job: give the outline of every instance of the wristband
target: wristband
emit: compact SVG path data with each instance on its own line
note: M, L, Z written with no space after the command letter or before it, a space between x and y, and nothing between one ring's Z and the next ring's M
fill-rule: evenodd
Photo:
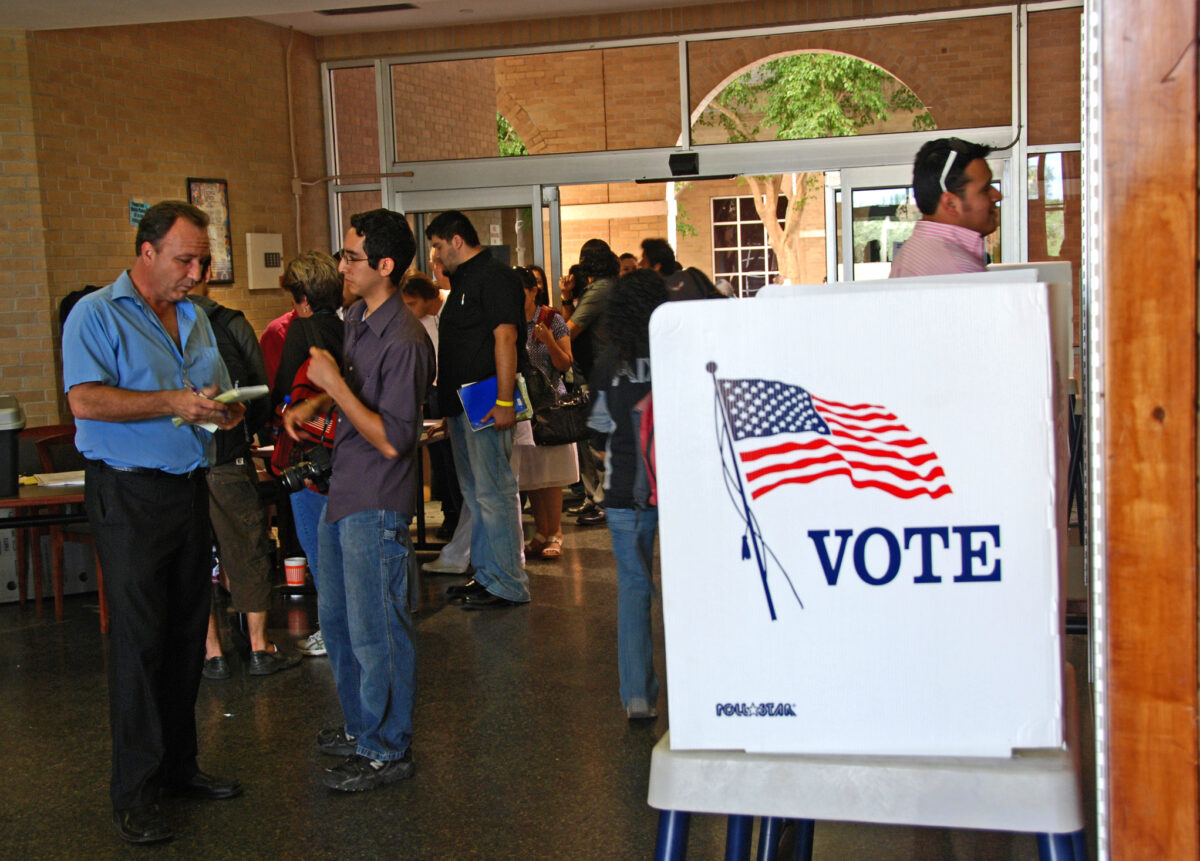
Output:
M495 405L501 407L513 407L515 402L511 401L504 401L499 399L495 401Z

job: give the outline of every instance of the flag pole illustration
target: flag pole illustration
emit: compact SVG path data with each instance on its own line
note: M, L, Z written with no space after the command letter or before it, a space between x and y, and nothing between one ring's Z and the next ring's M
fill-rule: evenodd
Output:
M857 490L881 491L903 501L925 496L934 499L953 493L935 450L885 406L874 404L849 404L818 397L800 386L786 382L758 379L718 379L716 362L705 364L713 380L715 402L721 419L716 430L727 487L745 523L742 558L749 560L751 547L758 567L772 621L777 618L768 583L767 557L775 561L795 595L795 586L762 536L751 503L777 488L814 482L831 477L843 477Z
M716 375L717 363L709 361L705 367L713 379L716 410L720 413L722 424L718 431L718 440L722 449L728 446L731 470L737 482L737 492L742 508L742 516L747 528L742 540L742 559L749 559L751 547L758 567L771 620L775 622L777 618L767 578L767 568L765 560L765 548L744 488L740 471L737 466L737 454L733 446L733 435L731 431L727 405L721 395L720 388ZM724 450L721 455L724 461Z

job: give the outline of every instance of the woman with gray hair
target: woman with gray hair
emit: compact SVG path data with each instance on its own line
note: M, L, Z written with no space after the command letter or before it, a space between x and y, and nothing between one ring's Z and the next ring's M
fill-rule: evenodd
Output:
M281 285L293 295L297 315L288 326L278 371L272 389L272 405L278 407L290 400L296 373L309 357L311 347L316 346L331 352L341 365L344 325L337 312L342 302L342 278L333 257L321 251L307 251L288 262L282 278ZM325 501L323 495L308 487L289 495L297 537L305 553L315 589L317 588L318 556L317 525ZM312 656L325 655L324 639L318 630L298 643L298 652Z

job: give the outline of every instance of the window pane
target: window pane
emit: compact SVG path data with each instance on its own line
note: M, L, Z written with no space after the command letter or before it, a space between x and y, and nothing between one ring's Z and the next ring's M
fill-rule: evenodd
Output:
M494 59L483 58L391 66L395 150L399 162L430 160L494 157L499 155ZM452 107L440 100L452 93ZM427 106L415 111L414 106Z
M1074 302L1078 310L1082 241L1081 184L1081 156L1079 152L1037 154L1029 156L1027 162L1027 201L1029 260L1066 260L1072 264ZM1079 362L1077 349L1074 361Z
M742 262L741 271L746 272L761 272L765 271L765 249L759 248L757 249L744 249L742 253L741 264Z
M852 194L854 257L854 276L855 280L887 278L896 248L912 233L912 225L921 218L910 189L906 187L855 189Z
M350 217L354 214L378 208L381 206L381 191L364 191L339 193L337 197L340 222L338 229L338 237L343 236L350 225Z
M753 199L750 197L741 197L739 200L739 219L745 221L757 221L759 220L756 208L755 208Z
M738 220L737 211L737 202L736 198L714 198L712 202L713 216L713 222L734 222Z
M941 22L935 27L919 22L821 32L804 32L689 42L689 109L700 112L691 132L697 146L740 142L909 132L928 128L955 129L1011 124L1011 28L1006 14ZM985 87L947 87L945 69L934 62L891 68L871 65L888 57L902 58L908 45L920 44L923 57L958 56L966 44L971 46L973 80L988 81ZM843 112L837 104L848 90L851 94L884 99L888 107L873 118ZM920 99L936 95L928 110ZM780 122L764 121L765 116L780 118Z
M738 229L736 225L716 225L713 229L713 237L714 247L719 248L736 248L738 244Z
M529 154L574 153L677 146L681 135L678 100L679 82L678 46L674 44L652 45L391 65L396 154L399 162L499 156L497 114L503 117Z
M739 255L737 251L718 251L714 253L714 271L722 273L736 273L740 271L739 266Z
M374 66L334 69L330 71L330 78L335 144L335 171L340 175L368 173L368 177L348 177L345 183L358 183L375 181L380 170L380 161Z
M754 223L745 223L741 225L741 243L743 246L750 245L761 245L764 243L765 229L761 222Z

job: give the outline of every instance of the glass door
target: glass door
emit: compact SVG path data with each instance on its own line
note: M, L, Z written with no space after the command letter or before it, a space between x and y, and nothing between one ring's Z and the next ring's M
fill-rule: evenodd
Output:
M541 228L543 217L543 190L540 186L511 188L472 189L429 192L397 192L394 196L394 207L409 217L418 241L415 266L430 274L429 257L430 245L425 236L425 226L441 212L453 209L461 211L470 219L478 234L480 242L494 257L507 266L541 266L549 271L545 257L545 244Z
M912 168L908 165L889 166L831 171L826 174L826 218L837 227L827 237L828 280L832 282L887 279L895 253L912 232L913 225L922 218L913 195L911 185ZM992 263L1018 259L1016 219L1019 207L1008 206L1002 201L1000 207L1000 227L985 239L985 249ZM994 175L994 184L1008 199L1011 186L1010 167L1012 159L988 159Z

